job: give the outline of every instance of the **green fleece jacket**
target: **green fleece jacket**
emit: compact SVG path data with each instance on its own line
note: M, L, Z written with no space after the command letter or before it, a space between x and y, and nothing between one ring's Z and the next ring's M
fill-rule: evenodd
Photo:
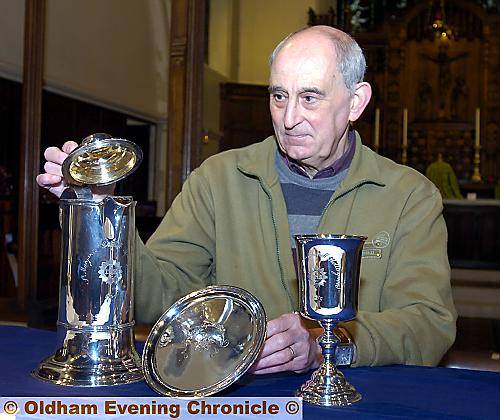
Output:
M454 340L456 329L456 314L451 295L450 272L446 249L447 233L442 213L442 199L434 185L418 172L376 154L362 144L357 134L355 154L346 177L332 196L321 218L317 232L367 236L361 267L358 316L355 320L343 324L353 336L358 348L357 365L409 364L436 365ZM191 173L161 224L145 246L139 240L136 264L136 318L143 322L153 322L177 299L190 292L212 284L239 286L251 292L263 303L269 320L298 309L298 286L292 256L287 211L275 166L276 140L272 136L263 141L245 148L223 152L208 159Z

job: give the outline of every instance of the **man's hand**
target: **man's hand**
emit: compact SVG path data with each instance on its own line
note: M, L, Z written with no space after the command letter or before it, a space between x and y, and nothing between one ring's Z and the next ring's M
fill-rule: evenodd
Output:
M267 336L262 353L257 361L252 367L250 371L255 374L264 374L285 371L294 371L300 373L319 366L321 359L321 347L316 343L315 334L303 325L300 315L294 313L290 314L285 314L276 319L269 321L267 327Z
M59 197L67 186L64 180L62 172L62 164L68 155L72 151L79 145L75 142L69 141L63 144L61 150L57 147L50 147L45 150L44 155L46 161L44 165L45 173L39 174L36 179L37 182L40 187L48 189L51 193ZM91 188L95 198L103 198L104 196L113 194L115 185L113 184L108 186Z

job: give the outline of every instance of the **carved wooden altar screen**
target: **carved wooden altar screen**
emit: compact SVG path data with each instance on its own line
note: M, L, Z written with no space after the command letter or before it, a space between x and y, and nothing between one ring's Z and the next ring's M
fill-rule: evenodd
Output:
M393 5L383 15L373 6L376 2L357 2L360 8L343 17L344 26L350 27L351 31L365 51L368 67L366 79L371 82L374 92L374 98L357 128L362 134L365 144L373 144L375 109L379 107L381 116L380 153L401 162L403 108L408 108L408 164L422 172L441 152L444 159L452 165L459 179L466 181L471 179L473 167L476 108L480 109L481 176L484 182L496 182L500 175L498 166L499 150L497 139L500 115L499 94L499 47L500 35L496 29L500 21L497 5L489 9L480 2L450 0L445 2L387 2ZM433 21L440 12L444 15L446 27L437 31L432 27ZM407 3L406 7L397 7L399 3ZM357 20L351 17L357 13Z

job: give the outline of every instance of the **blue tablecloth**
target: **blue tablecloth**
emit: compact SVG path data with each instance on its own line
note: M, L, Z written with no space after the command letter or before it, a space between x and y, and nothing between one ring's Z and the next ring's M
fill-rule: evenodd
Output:
M352 406L339 408L325 408L304 404L304 418L309 419L319 418L326 419L339 417L350 418L445 418L470 418L487 419L500 418L500 373L440 368L430 368L406 366L385 366L387 367L346 368L342 369L346 377L363 396L362 401ZM57 335L53 332L20 327L0 326L0 396L59 396L95 396L136 397L157 395L143 382L121 386L90 388L78 388L58 386L36 380L30 374L40 361L54 352ZM284 397L293 396L294 391L309 378L310 374L295 374L288 373L261 376L247 375L221 395L236 397Z

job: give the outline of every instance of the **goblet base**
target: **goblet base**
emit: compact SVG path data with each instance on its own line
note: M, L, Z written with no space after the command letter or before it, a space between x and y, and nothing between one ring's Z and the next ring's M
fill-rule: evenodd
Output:
M310 380L305 383L301 387L296 393L296 397L302 397L303 401L311 404L323 406L346 406L360 401L362 397L351 384L347 381L342 373L337 370L333 363L328 363L324 362L312 375Z

